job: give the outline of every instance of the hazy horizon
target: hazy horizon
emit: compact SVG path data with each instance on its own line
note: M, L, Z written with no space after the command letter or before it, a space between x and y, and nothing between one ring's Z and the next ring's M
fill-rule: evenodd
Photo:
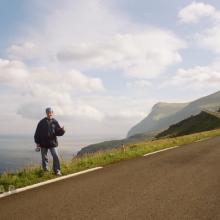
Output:
M10 135L0 135L0 174L5 171L16 171L16 170L27 166L33 164L40 166L41 162L41 156L40 152L35 152L35 145L33 137L29 135L20 135L16 136ZM58 149L59 154L62 159L69 160L80 151L82 147L99 142L104 140L100 138L95 138L91 139L87 138L73 137L64 136L57 139L59 144ZM49 155L50 159L51 157L50 153Z

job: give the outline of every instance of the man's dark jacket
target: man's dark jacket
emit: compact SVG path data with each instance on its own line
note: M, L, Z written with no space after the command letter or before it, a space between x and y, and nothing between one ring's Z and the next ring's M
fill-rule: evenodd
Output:
M38 123L35 133L34 137L35 143L40 145L40 147L48 148L53 147L57 147L58 145L58 143L57 136L61 136L65 133L64 129L62 129L56 119L52 118L53 119L47 119L49 118L45 117Z

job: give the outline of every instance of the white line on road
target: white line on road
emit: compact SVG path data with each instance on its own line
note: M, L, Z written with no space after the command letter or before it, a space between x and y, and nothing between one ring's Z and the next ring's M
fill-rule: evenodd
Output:
M177 145L177 146L167 148L160 150L148 153L142 156L147 156L158 153L164 151L172 149L179 147L181 147Z
M35 188L48 184L59 181L65 179L80 175L85 173L97 170L103 168L103 167L99 166L101 167L97 167L89 169L75 173L63 176L49 180L35 184L21 188L16 189L11 191L5 192L1 194L0 193L0 198L4 197L17 193L25 191L31 189Z
M199 142L210 139L211 138L203 138L205 139L201 139L194 142Z
M142 156L146 156L158 153L164 151L172 149L179 147L181 146L176 145L178 146L171 147L156 151L148 153ZM210 137L206 138L205 138L195 141L194 140L194 144L196 142L198 142L210 139Z

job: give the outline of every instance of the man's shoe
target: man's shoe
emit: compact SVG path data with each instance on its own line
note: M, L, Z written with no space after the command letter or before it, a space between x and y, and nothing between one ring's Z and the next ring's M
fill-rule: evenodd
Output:
M47 169L43 169L44 172L49 172L51 170Z
M58 176L62 176L62 174L59 170L56 174Z

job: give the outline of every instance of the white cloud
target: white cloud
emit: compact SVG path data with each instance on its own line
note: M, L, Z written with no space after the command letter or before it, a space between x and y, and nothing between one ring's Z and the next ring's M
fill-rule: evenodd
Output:
M209 17L213 18L218 17L218 15L215 8L212 5L194 1L195 2L193 2L185 7L181 10L179 12L178 16L181 22L186 23L198 23L201 19L205 17Z
M69 120L73 121L77 119L78 120L83 120L102 121L104 117L103 113L101 112L97 109L92 106L85 103L80 102L76 102L70 97L68 93L64 93L60 95L55 92L54 93L50 98L47 94L46 98L45 100L45 96L38 96L38 98L33 101L30 99L25 102L18 108L17 113L25 118L35 119L39 119L47 106L52 106L54 110L55 114L55 115L64 120Z
M72 46L59 52L57 57L61 61L72 61L74 64L86 69L92 67L98 69L110 69L122 71L127 76L137 78L154 78L165 71L168 66L181 62L181 55L178 51L186 47L185 42L181 40L171 32L153 28L144 31L131 34L119 34L110 40L103 42L94 42L78 44Z
M150 81L146 80L133 80L135 81L130 81L126 83L127 87L130 88L138 88L142 89L143 88L147 88L152 87L152 83Z
M119 13L115 13L108 4L107 1L93 0L88 1L86 0L66 0L64 4L59 1L54 1L52 6L51 2L43 3L40 1L35 2L38 6L46 12L41 16L41 20L37 22L41 25L35 26L33 30L28 26L28 34L25 41L30 41L35 43L38 47L43 48L46 53L52 56L56 54L61 48L68 47L72 43L80 44L83 42L92 42L101 40L116 33L125 31L128 27L132 29L133 24L124 17L120 17Z
M28 80L29 76L29 75L28 71L26 67L22 62L14 60L12 61L5 59L0 59L0 84L12 85L13 87L21 85L22 83Z
M220 40L219 42L220 36L220 23L212 28L204 30L202 33L197 34L195 38L197 43L200 47L208 49L216 53L220 53Z
M33 43L31 42L25 42L21 44L14 44L10 46L7 50L7 52L9 56L11 59L26 60L30 60L36 58L38 56L42 55L39 48Z
M117 120L115 121L122 120L132 120L133 118L135 119L144 118L146 115L147 114L143 111L133 110L135 109L131 110L127 109L126 111L126 109L122 109L118 112L108 113L108 115L106 115L106 119L109 120Z
M186 47L186 42L169 30L146 26L141 26L131 21L124 15L122 16L117 12L111 8L110 4L106 1L94 0L88 1L84 0L68 1L63 4L56 0L52 8L50 4L35 3L47 8L47 14L43 16L39 26L35 26L35 29L28 28L29 32L24 39L24 43L14 44L8 48L10 58L25 59L35 58L39 63L61 66L67 65L72 67L81 71L88 70L106 70L106 69L121 73L128 77L137 78L154 78L163 73L170 66L180 63L182 59L180 51ZM71 61L71 64L61 63L56 63L57 57L59 61Z
M207 49L212 51L216 53L220 53L220 40L219 42L220 36L220 11L215 8L214 6L200 2L192 2L192 3L181 10L178 15L181 21L187 23L198 23L202 18L207 17L211 18L212 23L211 27L205 28L201 31L200 32L195 34L193 38L193 39L198 46L204 49Z
M145 117L149 112L153 104L154 104L158 101L154 97L150 98L142 97L141 96L137 97L130 97L118 95L116 96L86 96L80 98L80 100L99 109L105 116L101 123L91 124L87 123L87 127L91 127L92 128L91 132L95 131L101 134L104 132L106 132L110 134L121 135L121 137L125 137L128 130L135 124Z
M100 78L90 77L84 74L77 70L73 69L67 72L63 72L51 71L44 67L31 68L26 66L23 62L19 61L13 60L0 59L0 84L4 84L10 87L18 87L23 88L30 92L31 90L40 92L44 88L49 90L58 89L62 89L66 91L96 92L105 90L104 86ZM34 89L40 85L41 89Z
M169 79L169 81L165 81L159 86L160 88L169 87L177 87L184 90L189 90L187 89L194 90L200 90L204 89L208 87L209 89L212 88L218 89L220 85L220 68L216 68L218 67L220 62L217 62L209 66L197 66L193 68L189 69L179 69L176 74L173 78Z
M71 117L81 117L97 120L102 120L103 114L95 108L85 103L77 102L73 100L78 92L94 93L95 92L103 91L104 87L102 82L99 78L89 77L76 70L72 70L66 73L54 72L50 71L45 68L28 68L25 64L20 61L13 61L0 59L0 83L5 85L12 89L17 89L16 93L21 95L21 99L17 101L17 112L24 117L29 118L36 118L40 116L41 110L50 105L54 106L57 110L57 114L60 116ZM2 103L3 106L5 103Z
M54 88L66 91L89 92L87 93L94 92L101 92L105 90L105 88L101 79L96 77L91 77L86 75L75 69L72 69L67 72L63 71L63 72L52 71L45 68L32 68L31 71L31 77L33 80L35 86L43 86L46 88Z
M83 90L88 92L95 91L104 91L105 89L101 79L92 77L89 77L76 70L71 70L71 71L67 73L64 79L65 83L72 87L70 88L83 88Z
M132 97L121 96L120 95L116 97L112 96L82 96L80 100L93 106L100 109L104 114L106 118L106 120L110 118L116 121L125 119L129 121L130 120L135 120L133 119L140 120L145 114L146 116L146 109L155 103L155 99L148 99L140 97L135 99L136 98Z
M101 121L104 117L103 113L93 106L79 100L76 101L77 98L73 95L71 95L68 91L51 86L46 86L38 84L32 84L30 94L23 97L23 101L18 107L17 113L21 115L25 118L35 119L39 119L40 115L44 112L46 107L51 106L53 107L57 115L65 120L70 120L69 119L73 120L77 118L78 119L88 120L89 119L95 121Z

